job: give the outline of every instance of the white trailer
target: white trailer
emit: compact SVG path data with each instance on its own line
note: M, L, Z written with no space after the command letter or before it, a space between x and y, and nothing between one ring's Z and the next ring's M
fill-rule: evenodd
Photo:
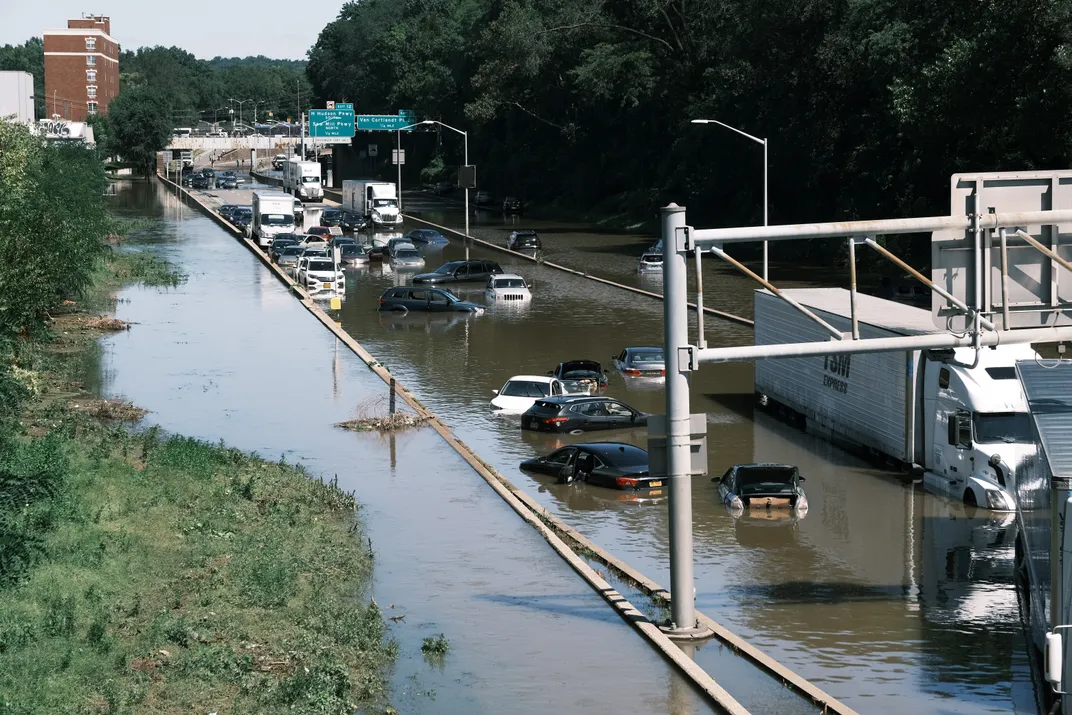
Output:
M26 124L32 124L36 121L35 110L35 96L33 75L29 72L17 71L0 71L0 119L14 114L15 121Z
M321 168L319 163L314 161L305 161L295 158L290 158L283 165L283 190L292 194L301 201L321 201L323 197L323 188L321 180Z
M343 185L343 209L364 216L377 227L393 227L402 224L402 217L399 211L396 184L373 180L344 180Z
M1028 344L993 348L889 352L762 360L755 364L755 390L762 404L797 421L807 429L842 446L890 461L923 477L925 488L995 511L1013 511L1015 469L1023 458L1034 451L1026 400L1015 372L1015 362L1038 356ZM755 294L755 341L757 345L821 341L830 339L825 329L767 290ZM939 333L928 311L862 294L856 299L861 339ZM839 330L851 333L850 293L845 289L824 288L781 291Z
M253 217L251 224L251 233L261 247L268 248L275 236L282 233L291 233L295 230L294 211L294 199L285 193L277 191L254 191L252 202Z

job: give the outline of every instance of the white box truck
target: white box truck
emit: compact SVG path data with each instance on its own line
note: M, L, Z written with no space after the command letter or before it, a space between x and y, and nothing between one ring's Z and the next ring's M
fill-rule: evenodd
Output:
M294 199L285 193L277 191L254 191L252 201L253 218L251 224L251 233L261 247L268 248L275 236L282 233L293 233L295 228L294 211Z
M1034 451L1026 398L1015 372L1015 361L1038 357L1028 344L981 349L918 350L762 360L755 365L755 390L760 404L805 428L845 447L890 461L921 476L926 488L995 511L1015 510L1015 468ZM822 341L830 339L825 329L773 294L762 289L755 294L755 343L759 345ZM859 293L856 301L860 338L880 338L938 333L929 311ZM850 293L846 289L820 288L782 291L842 332L851 333Z
M394 183L371 180L344 180L343 185L343 209L364 216L377 227L393 227L402 224L402 217L399 210L396 186Z
M323 197L323 189L321 179L321 168L319 163L314 161L303 161L296 158L290 158L283 165L283 190L292 194L301 201L321 201Z

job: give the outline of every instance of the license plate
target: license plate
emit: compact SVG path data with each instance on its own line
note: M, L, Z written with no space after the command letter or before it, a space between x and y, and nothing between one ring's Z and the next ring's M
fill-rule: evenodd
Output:
M531 419L529 423L530 427L534 429L538 429L539 421L536 419Z
M649 488L650 487L659 487L663 486L663 482L661 481L653 481L648 483Z
M655 496L660 496L662 493L662 489L657 489L659 490L652 490L648 492L648 496L654 497Z
M331 284L329 283L323 283L322 286L325 289L329 289L331 288Z

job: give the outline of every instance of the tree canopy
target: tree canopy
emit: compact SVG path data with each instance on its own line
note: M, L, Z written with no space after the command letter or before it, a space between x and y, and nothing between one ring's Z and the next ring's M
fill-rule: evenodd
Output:
M365 112L392 112L402 108L470 130L470 158L481 166L482 183L537 199L563 198L587 207L601 202L648 213L670 200L689 205L690 214L711 226L762 222L762 148L716 125L689 125L692 118L714 118L769 141L772 223L947 212L948 182L952 172L1062 167L1068 162L1072 100L1072 46L1067 39L1072 0L697 0L365 0L347 3L311 49L308 73L318 99L354 100Z
M157 152L165 148L172 135L172 125L170 121L171 105L166 95L155 89L143 86L127 87L110 103L106 124L108 140L107 145L101 147L103 154L118 154L125 161L135 164L147 175L152 172Z

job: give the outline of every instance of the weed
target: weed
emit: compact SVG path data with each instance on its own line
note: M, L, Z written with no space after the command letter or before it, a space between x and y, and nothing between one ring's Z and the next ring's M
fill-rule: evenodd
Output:
M449 651L450 647L445 635L441 633L435 636L425 637L422 642L421 651L427 655L444 655Z

